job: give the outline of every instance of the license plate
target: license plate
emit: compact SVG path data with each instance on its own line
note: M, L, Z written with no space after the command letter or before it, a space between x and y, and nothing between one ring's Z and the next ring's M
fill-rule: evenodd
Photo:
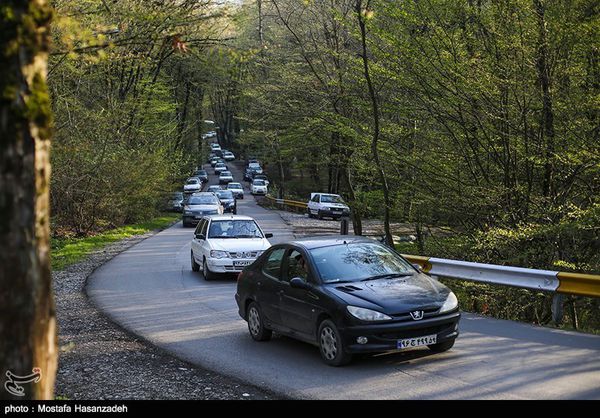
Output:
M437 335L428 335L430 336L425 336L398 340L397 345L397 349L403 349L436 344L437 340Z
M253 263L253 261L234 261L233 263L235 267L240 267L247 266Z

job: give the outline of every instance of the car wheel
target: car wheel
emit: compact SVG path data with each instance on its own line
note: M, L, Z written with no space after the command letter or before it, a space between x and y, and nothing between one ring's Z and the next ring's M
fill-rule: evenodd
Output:
M256 341L265 341L269 340L272 336L272 330L265 328L261 310L256 302L252 302L248 308L247 317L248 327L251 337Z
M210 281L215 279L215 274L210 271L207 264L205 257L203 260L203 274L204 278L206 281Z
M308 217L310 218L314 218L314 216L309 208L308 210L307 208Z
M321 212L320 211L319 209L317 216L318 219L321 220L323 219L323 216Z
M200 269L200 265L196 262L194 258L193 251L191 251L191 268L193 272L198 272Z
M342 366L348 364L352 359L352 354L346 353L344 350L344 345L338 330L334 323L331 320L327 319L320 324L318 334L318 340L321 357L325 363L331 366Z
M428 347L432 352L439 353L450 350L453 346L455 342L455 339L451 339L453 340L446 341L428 346Z

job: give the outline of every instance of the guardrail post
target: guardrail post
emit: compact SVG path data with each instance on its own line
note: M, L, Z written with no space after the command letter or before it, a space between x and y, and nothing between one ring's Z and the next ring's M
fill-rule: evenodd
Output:
M555 293L553 297L551 309L552 313L552 319L555 324L558 325L562 322L564 310L563 309L563 304L565 297L563 294Z
M348 235L349 227L349 218L347 217L343 217L341 218L340 229L340 234L343 235Z

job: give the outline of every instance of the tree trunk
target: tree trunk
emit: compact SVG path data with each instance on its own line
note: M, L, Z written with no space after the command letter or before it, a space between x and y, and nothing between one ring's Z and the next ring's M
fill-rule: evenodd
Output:
M388 185L386 175L381 162L378 149L378 145L380 130L379 105L377 96L371 79L367 51L366 28L365 17L362 13L368 11L369 1L364 9L362 0L356 0L355 9L357 15L361 36L362 58L364 75L371 101L374 127L371 145L371 149L381 182L384 198L384 224L385 240L388 245L393 246L393 240L390 227L390 208L391 204Z
M56 319L51 283L49 237L49 150L51 131L51 107L46 85L46 73L50 22L52 14L46 0L5 0L0 15L0 52L2 59L0 70L0 182L0 286L0 374L4 381L7 371L20 376L30 375L35 367L41 370L41 381L19 385L24 388L23 397L14 396L0 386L0 399L52 399L57 365Z

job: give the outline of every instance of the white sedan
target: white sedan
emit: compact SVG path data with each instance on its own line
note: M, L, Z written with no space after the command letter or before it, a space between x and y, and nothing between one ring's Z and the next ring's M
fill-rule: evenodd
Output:
M252 217L238 215L215 215L202 218L197 226L191 246L191 267L193 271L199 271L201 266L205 280L215 279L218 273L239 273L247 266L251 264L267 249L272 245L268 240L273 235L264 233Z
M266 195L267 193L267 186L264 180L257 179L252 182L251 189L251 193L254 195Z
M202 187L202 183L200 179L196 177L192 177L192 178L187 179L186 183L184 186L184 192L187 193L191 193L198 192L200 191Z

